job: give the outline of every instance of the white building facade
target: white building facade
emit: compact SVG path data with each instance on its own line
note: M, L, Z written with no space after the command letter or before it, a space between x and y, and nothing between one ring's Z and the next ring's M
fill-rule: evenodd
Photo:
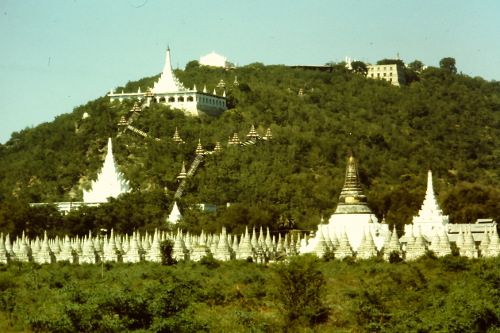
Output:
M367 67L368 71L367 76L368 78L379 79L388 81L392 84L397 86L406 85L406 77L404 72L404 68L400 65L393 63L395 64L373 65L368 65Z

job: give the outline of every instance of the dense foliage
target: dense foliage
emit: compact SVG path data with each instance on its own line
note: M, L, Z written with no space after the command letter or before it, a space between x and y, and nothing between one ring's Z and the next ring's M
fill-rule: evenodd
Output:
M500 328L500 259L469 259L450 256L436 259L431 256L414 262L391 264L374 259L368 260L323 261L313 257L304 256L294 259L289 265L281 264L266 266L243 261L220 262L208 257L199 263L181 262L170 267L152 263L88 265L75 266L63 263L47 265L12 263L8 266L0 265L0 331L49 332L347 332L498 332Z
M209 155L187 186L180 206L185 216L184 227L195 232L203 228L215 230L224 224L232 232L242 231L243 225L310 229L333 212L343 183L346 157L351 147L357 156L361 178L371 207L380 219L384 215L388 223L401 229L417 213L425 192L427 168L432 167L435 178L434 185L444 209L454 223L469 223L478 218L498 218L500 210L499 172L500 168L500 85L457 73L448 66L449 58L440 68L430 67L417 74L422 63L414 61L416 79L406 86L397 87L347 71L341 66L332 66L332 71L322 72L256 63L233 70L207 67L193 63L176 73L185 86L222 92L216 85L224 79L230 109L218 118L193 118L163 105L155 105L143 111L133 125L151 136L146 139L132 132L117 137L120 116L128 117L134 101L110 103L107 97L99 98L58 117L54 121L13 133L11 139L0 147L0 231L19 235L26 228L33 236L48 228L52 233L84 234L87 230L113 227L122 232L159 227L172 204L172 195L178 185L176 178L183 162L192 163L199 138L205 149L212 150L219 140L224 149L221 153ZM113 137L116 160L135 191L98 208L86 208L63 217L51 207L29 208L28 202L79 201L102 164L108 136ZM274 139L243 147L226 147L227 139L235 133L243 140L253 123L261 136L270 126ZM156 76L129 83L115 91L144 91L154 83ZM211 214L190 208L199 203L219 204L218 212ZM175 144L172 140L176 127L185 144ZM81 119L85 112L90 117Z

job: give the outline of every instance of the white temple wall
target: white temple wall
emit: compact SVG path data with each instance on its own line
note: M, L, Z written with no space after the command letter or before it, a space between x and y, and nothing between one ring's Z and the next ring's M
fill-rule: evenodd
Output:
M365 230L369 230L373 238L378 250L380 250L384 243L384 237L382 228L374 214L333 214L330 219L328 225L321 225L318 227L328 226L330 230L334 229L338 239L340 239L344 231L345 230L351 246L354 251L358 249Z

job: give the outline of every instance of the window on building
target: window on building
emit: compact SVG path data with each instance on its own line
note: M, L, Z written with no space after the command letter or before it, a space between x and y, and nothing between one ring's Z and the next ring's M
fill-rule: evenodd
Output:
M194 100L192 96L188 96L190 97L187 97L187 102L193 102L193 100Z
M168 102L173 102L171 103L175 102L175 98L173 97L169 97Z
M165 97L161 97L159 100L159 102L166 102L166 101Z
M180 96L182 97L178 97L178 102L184 102L184 97Z

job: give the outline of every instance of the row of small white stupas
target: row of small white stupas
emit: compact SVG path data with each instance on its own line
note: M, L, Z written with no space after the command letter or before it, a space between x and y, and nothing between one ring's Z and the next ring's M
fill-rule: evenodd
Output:
M407 235L404 244L395 232L389 233L382 247L378 249L370 232L366 228L357 250L353 250L345 230L338 233L332 228L326 228L326 235L320 228L314 242L308 242L308 237L302 238L300 234L283 236L270 234L269 229L264 233L262 227L258 233L254 228L251 234L247 231L242 235L231 235L223 228L220 234L207 234L193 235L179 230L175 233L159 231L144 234L134 233L130 236L124 235L115 235L112 231L109 236L101 236L69 237L49 239L46 234L43 239L28 239L24 235L11 241L9 236L0 235L0 263L8 263L14 260L25 262L50 263L65 261L76 264L106 262L118 262L135 263L144 261L153 262L162 262L161 242L169 239L173 245L172 257L176 260L187 260L198 261L211 254L215 259L226 261L236 259L246 260L250 257L254 262L263 263L273 261L305 253L313 253L320 257L329 254L338 259L353 257L360 259L366 259L382 255L387 261L393 253L407 260L414 260L425 255L430 250L438 257L452 254L453 244L462 256L470 258L485 257L497 257L500 253L500 238L495 227L485 230L483 239L478 247L467 225L460 232L455 244L451 243L445 228L436 229L433 237L430 242L425 239L418 228L412 233Z

